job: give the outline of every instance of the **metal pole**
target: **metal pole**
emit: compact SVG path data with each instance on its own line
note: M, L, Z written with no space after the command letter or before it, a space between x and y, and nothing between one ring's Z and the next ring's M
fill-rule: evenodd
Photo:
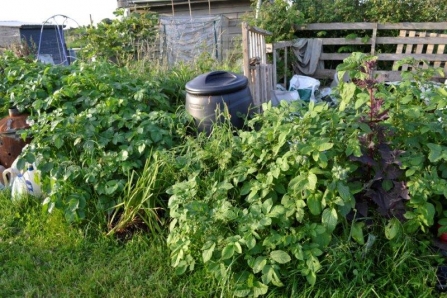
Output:
M256 19L258 19L259 15L260 7L261 9L262 0L258 0L256 8Z
M192 13L190 0L188 0L189 9L190 13L190 17L192 20Z

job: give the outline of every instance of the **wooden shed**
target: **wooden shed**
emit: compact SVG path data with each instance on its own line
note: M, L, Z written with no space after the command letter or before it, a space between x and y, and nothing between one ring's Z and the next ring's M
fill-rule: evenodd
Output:
M61 25L56 25L46 24L46 25L23 22L15 21L0 21L0 50L9 48L13 45L17 45L25 41L33 50L37 54L41 57L45 57L46 61L51 60L56 64L60 64L67 63L67 50Z
M118 0L118 8L128 8L132 11L144 11L149 9L160 14L185 15L199 16L202 15L224 15L230 19L240 19L243 14L252 10L250 0L173 0Z
M187 17L191 19L197 19L201 17L218 16L222 17L222 26L220 29L222 36L222 54L229 53L236 48L240 48L242 31L241 28L242 16L252 10L251 0L118 0L118 8L127 8L132 12L138 12L151 11L172 18L178 17L180 19Z

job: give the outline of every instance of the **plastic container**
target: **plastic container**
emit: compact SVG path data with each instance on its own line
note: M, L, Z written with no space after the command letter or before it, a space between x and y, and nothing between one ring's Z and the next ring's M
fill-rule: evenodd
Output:
M28 189L26 181L22 174L19 173L15 178L12 184L11 191L11 199L14 201L18 201L24 196L28 194Z
M8 188L8 187L12 187L14 181L16 177L20 174L22 174L15 168L11 168L13 167L6 169L2 172L3 182L4 180L4 186Z
M19 170L17 166L18 160L18 156L12 163L10 167L6 169L5 168L2 172L3 183L6 188L11 187L12 187L14 180L19 174L22 174L23 170Z
M42 196L41 185L40 171L36 170L33 165L29 165L27 170L23 175L24 178L27 186L28 193L33 196L38 197Z
M250 113L250 109L253 103L252 97L248 85L248 80L245 76L225 71L214 71L197 76L186 84L186 110L194 118L199 131L204 131L210 134L213 123L219 120L215 111L225 112L225 105L229 112L232 125L237 128L242 128L244 124L244 117Z

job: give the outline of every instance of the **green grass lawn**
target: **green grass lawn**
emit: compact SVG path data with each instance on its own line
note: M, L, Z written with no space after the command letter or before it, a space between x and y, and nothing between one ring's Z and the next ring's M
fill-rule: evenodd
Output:
M150 239L143 235L137 235L125 243L100 233L100 227L85 227L81 229L67 224L61 213L43 214L36 202L13 204L6 195L0 195L0 226L0 297L210 297L210 289L216 288L211 280L202 276L200 271L194 274L177 277L169 264L169 255L163 237L159 239Z

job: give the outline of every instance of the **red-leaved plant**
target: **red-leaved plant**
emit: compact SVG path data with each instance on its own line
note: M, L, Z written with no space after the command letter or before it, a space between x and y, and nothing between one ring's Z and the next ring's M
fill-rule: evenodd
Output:
M366 60L360 68L361 75L357 78L353 78L352 81L362 92L367 92L369 96L369 110L366 115L360 117L360 121L368 125L370 132L361 136L360 141L362 148L362 155L358 157L356 156L350 156L351 160L361 163L354 178L355 179L360 179L364 185L364 191L356 194L356 208L358 213L363 216L367 216L372 201L377 208L379 214L388 218L395 217L404 221L405 206L404 202L410 199L407 186L403 179L404 175L399 158L404 151L392 147L389 141L393 134L392 128L384 124L389 117L389 110L384 108L384 98L375 97L380 84L374 77L373 71L376 67L376 60Z

